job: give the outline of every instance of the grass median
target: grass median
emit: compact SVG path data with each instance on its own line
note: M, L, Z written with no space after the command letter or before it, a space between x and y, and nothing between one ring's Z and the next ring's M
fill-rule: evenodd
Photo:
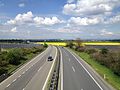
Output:
M90 57L90 55L84 52L79 52L72 49L69 49L73 51L78 55L86 62L98 73L99 73L100 76L104 78L105 78L105 80L113 86L116 90L120 90L120 76L117 75L112 72L112 70L111 70L106 67L102 65L98 62L94 60L94 59Z

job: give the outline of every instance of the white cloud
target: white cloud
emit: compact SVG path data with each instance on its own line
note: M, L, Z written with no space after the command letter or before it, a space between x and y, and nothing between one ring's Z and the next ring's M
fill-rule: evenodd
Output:
M25 3L21 3L17 5L20 7L25 7Z
M53 16L54 17L49 18L51 17L41 17L37 16L35 17L30 10L29 12L21 14L18 14L15 18L8 21L7 20L7 24L16 25L23 25L21 24L32 25L30 24L35 25L52 25L60 23L64 23L64 21L59 19L58 18Z
M76 17L71 17L68 22L72 24L79 25L94 25L99 23L103 20L102 19L98 18L88 18L84 17L86 18Z
M114 16L103 22L106 24L109 24L116 23L120 22L120 15L116 15L118 16Z
M18 14L15 18L8 21L7 20L7 24L14 24L18 25L26 23L31 23L32 21L33 15L31 11L29 11L29 12L21 14Z
M72 3L76 0L67 0L68 3Z
M79 30L75 30L71 29L73 30L69 29L59 28L61 29L56 30L56 32L65 33L81 33L81 31Z
M10 31L14 33L17 32L17 28L15 27L10 30Z
M63 23L63 21L58 19L57 17L47 18L49 17L42 18L44 17L36 17L33 19L36 24L39 25L52 25L60 23Z
M113 12L111 11L120 5L120 1L118 0L77 0L77 2L73 3L68 3L64 5L63 9L63 13L67 15L84 16L82 15L96 15L108 13Z
M114 34L113 32L108 31L105 29L101 30L101 31L100 35L105 36L110 36Z

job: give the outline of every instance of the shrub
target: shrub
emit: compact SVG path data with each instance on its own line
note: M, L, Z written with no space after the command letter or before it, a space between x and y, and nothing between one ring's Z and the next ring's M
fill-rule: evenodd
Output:
M7 58L10 64L16 65L20 64L20 60L24 58L23 51L20 49L14 49L10 50L7 54Z
M45 48L49 46L45 43L44 44L43 46L45 47Z
M105 48L102 48L101 51L102 54L107 54L109 50Z
M98 52L98 50L94 48L89 48L85 50L86 53L91 54Z
M2 67L0 67L0 75L7 73L8 70L6 68Z

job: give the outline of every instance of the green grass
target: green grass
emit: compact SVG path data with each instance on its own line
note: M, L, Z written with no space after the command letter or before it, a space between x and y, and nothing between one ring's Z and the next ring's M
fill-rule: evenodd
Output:
M120 90L120 76L118 76L111 71L111 70L106 67L102 65L98 62L91 58L90 55L84 52L78 52L74 50L72 50L76 53L84 60L90 65L91 65L94 70L102 76L100 77L104 77L105 74L106 78L105 80L109 83L115 88L118 90Z

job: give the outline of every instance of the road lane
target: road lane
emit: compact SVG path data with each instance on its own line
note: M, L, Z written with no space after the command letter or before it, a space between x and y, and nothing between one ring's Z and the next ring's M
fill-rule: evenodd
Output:
M35 74L37 75L34 75L34 76L28 84L24 89L25 90L42 90L43 86L45 82L49 72L52 64L54 62L52 61L46 61L42 67L41 66L40 70L37 70L39 71ZM55 49L49 54L54 58L52 59L55 59L56 51L57 53L57 48L56 47L52 47Z
M63 65L63 90L113 90L107 87L109 86L106 86L102 83L104 82L100 82L103 84L100 84L95 80L91 77L93 75L89 74L88 73L85 69L84 67L83 69L83 65L79 63L76 59L80 59L78 58L75 58L72 54L65 49L63 48L61 48L62 55ZM82 60L78 60L80 61Z
M48 49L41 54L39 55L29 62L21 67L20 68L19 70L14 73L14 74L9 77L4 81L0 83L0 90L22 90L27 84L30 80L35 74L38 70L46 61L46 59L44 58L48 57L48 54L49 56L52 50L53 52L52 48L53 49L51 45Z

